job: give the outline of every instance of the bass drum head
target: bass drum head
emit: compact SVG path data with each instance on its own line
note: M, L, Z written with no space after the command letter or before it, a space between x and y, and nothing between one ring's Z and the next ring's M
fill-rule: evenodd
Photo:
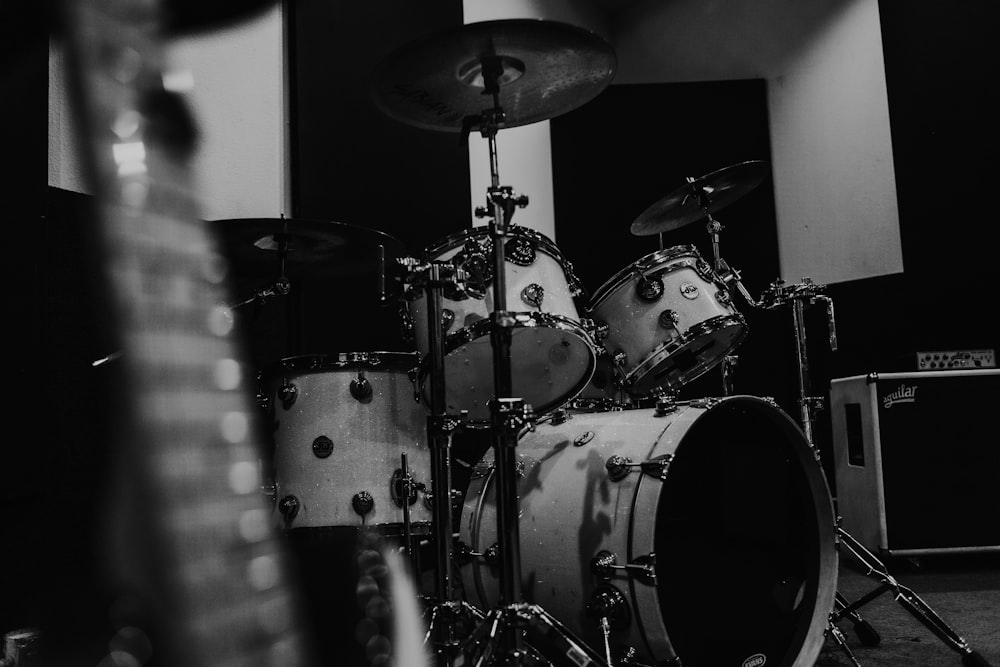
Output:
M716 418L696 420L676 453L657 505L655 548L660 612L670 641L686 667L812 665L824 643L827 615L832 609L836 577L834 518L828 486L805 440L783 416L740 401L727 401L713 409Z

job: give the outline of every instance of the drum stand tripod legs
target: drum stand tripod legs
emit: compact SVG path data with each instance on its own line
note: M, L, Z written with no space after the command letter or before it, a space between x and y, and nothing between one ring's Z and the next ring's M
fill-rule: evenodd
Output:
M892 591L896 601L947 646L962 656L962 664L968 667L990 667L990 663L980 654L971 648L963 638L947 624L912 590L896 581L888 572L885 565L848 533L838 526L838 544L849 552L866 570L865 574L880 582L879 586L849 605L839 594L836 607L830 618L831 627L845 616L855 618L858 609L887 592ZM849 648L841 640L837 641L853 661L858 664ZM866 644L866 637L859 632L859 638ZM877 635L871 645L878 644Z
M877 588L850 604L838 591L835 598L834 610L830 614L827 633L841 648L856 667L860 665L837 624L846 617L852 621L859 640L868 647L878 645L881 640L878 632L857 613L860 608L888 591L892 591L897 602L950 648L962 655L962 663L968 667L990 667L988 662L951 628L912 590L900 584L889 574L885 565L838 524L836 528L838 549L843 548L864 567L866 575L881 582ZM797 349L797 362L799 373L799 406L804 433L810 446L814 448L812 423L814 411L822 407L822 398L809 396L810 388L804 310L806 304L821 301L826 304L830 331L830 348L836 351L836 339L832 299L820 295L822 287L806 279L802 284L786 287L782 281L776 281L762 301L771 307L789 302L793 304L793 316Z

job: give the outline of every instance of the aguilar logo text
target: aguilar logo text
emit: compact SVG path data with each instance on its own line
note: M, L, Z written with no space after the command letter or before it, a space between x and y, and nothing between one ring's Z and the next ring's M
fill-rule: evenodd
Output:
M901 384L896 390L883 397L883 407L886 409L891 408L893 405L901 403L915 403L915 395L918 387Z

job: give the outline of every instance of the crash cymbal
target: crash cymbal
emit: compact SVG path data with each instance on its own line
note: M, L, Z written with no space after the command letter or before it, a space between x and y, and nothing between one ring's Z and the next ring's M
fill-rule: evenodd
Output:
M600 36L571 24L535 19L515 19L473 23L403 47L388 56L376 67L373 94L376 105L387 115L403 123L423 129L458 132L466 128L466 118L479 118L484 110L493 108L492 97L484 92L483 62L499 63L503 71L497 76L499 103L506 117L501 127L511 127L533 123L563 114L589 101L608 86L618 63L611 46Z
M674 230L707 217L737 200L759 185L768 174L768 164L762 161L747 161L726 167L689 181L645 210L631 225L631 233L638 236L652 235Z
M279 276L283 266L285 276L290 279L309 278L325 278L370 273L377 270L378 247L383 245L387 262L406 255L402 242L394 237L375 230L344 223L317 219L263 218L239 218L210 221L210 225L220 242L222 252L229 258L237 274L271 277Z

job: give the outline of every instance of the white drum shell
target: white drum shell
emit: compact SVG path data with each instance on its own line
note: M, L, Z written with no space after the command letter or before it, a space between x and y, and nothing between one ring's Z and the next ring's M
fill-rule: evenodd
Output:
M268 379L268 395L273 406L276 519L285 528L404 524L404 510L395 503L390 490L394 473L401 468L401 455L406 453L408 469L415 482L431 485L431 462L426 440L426 409L415 399L415 386L409 372L419 362L416 353L376 352L348 354L365 362L338 361L325 357L300 357L284 360ZM359 377L359 370L372 388L371 400L360 401L351 395L350 383ZM368 492L375 502L370 512L362 518L352 507L352 499L358 492ZM431 521L431 511L421 499L409 506L410 521L417 523ZM300 504L294 519L286 523L278 511L281 500L292 495ZM333 441L333 453L322 459L314 453L313 442L321 435ZM286 407L278 395L279 387L288 382L298 390L294 401Z
M586 385L594 371L596 344L581 323L576 301L581 290L570 266L548 238L532 229L512 228L508 234L531 241L536 249L534 262L524 267L507 260L505 275L506 311L518 314L512 330L511 365L513 396L522 398L541 415L573 397ZM456 300L442 297L440 306L454 314L454 319L445 331L445 360L446 410L450 415L468 409L470 422L489 423L488 401L494 397L493 374L493 356L488 321L496 306L491 282L484 298ZM406 306L417 349L426 358L430 351L426 294L421 293ZM479 227L454 236L428 251L428 260L448 261L460 252L468 240L482 241L489 238L489 228ZM522 293L531 285L539 285L545 291L539 308L524 301Z
M656 552L660 495L665 483L635 470L617 482L610 479L605 464L614 454L639 462L674 456L693 424L704 416L709 407L688 405L660 418L652 408L575 414L561 425L544 424L522 437L518 445L519 475L521 567L525 598L538 604L599 651L603 642L595 620L585 611L598 581L591 571L591 558L603 549L616 555L619 565ZM836 573L832 504L819 468L804 442L799 462L809 470L815 496L809 499L821 521L817 539L824 548L816 557L821 579L806 638L794 666L812 665L822 646L827 614L833 602ZM620 570L607 582L625 593L630 602L632 621L626 631L614 633L613 643L637 648L641 662L661 663L677 655L662 619L661 606L671 601L661 600L657 586L641 577L629 576ZM477 552L483 552L496 543L495 473L490 455L470 484L460 526L460 539ZM498 581L496 571L476 560L462 569L462 582L468 601L487 610L497 604ZM780 413L768 403L752 397L729 397L720 401L736 401L755 410ZM739 606L742 602L730 599L728 606Z
M603 342L609 354L625 353L625 360L621 368L624 383L632 393L643 395L661 387L676 389L714 367L743 340L746 334L745 321L730 301L728 290L693 246L677 246L645 256L610 279L595 294L591 311L594 319L609 326L608 334ZM651 303L640 298L636 289L639 278L637 271L649 279L660 277L664 288L662 296ZM660 314L669 310L678 318L674 326L665 327Z

